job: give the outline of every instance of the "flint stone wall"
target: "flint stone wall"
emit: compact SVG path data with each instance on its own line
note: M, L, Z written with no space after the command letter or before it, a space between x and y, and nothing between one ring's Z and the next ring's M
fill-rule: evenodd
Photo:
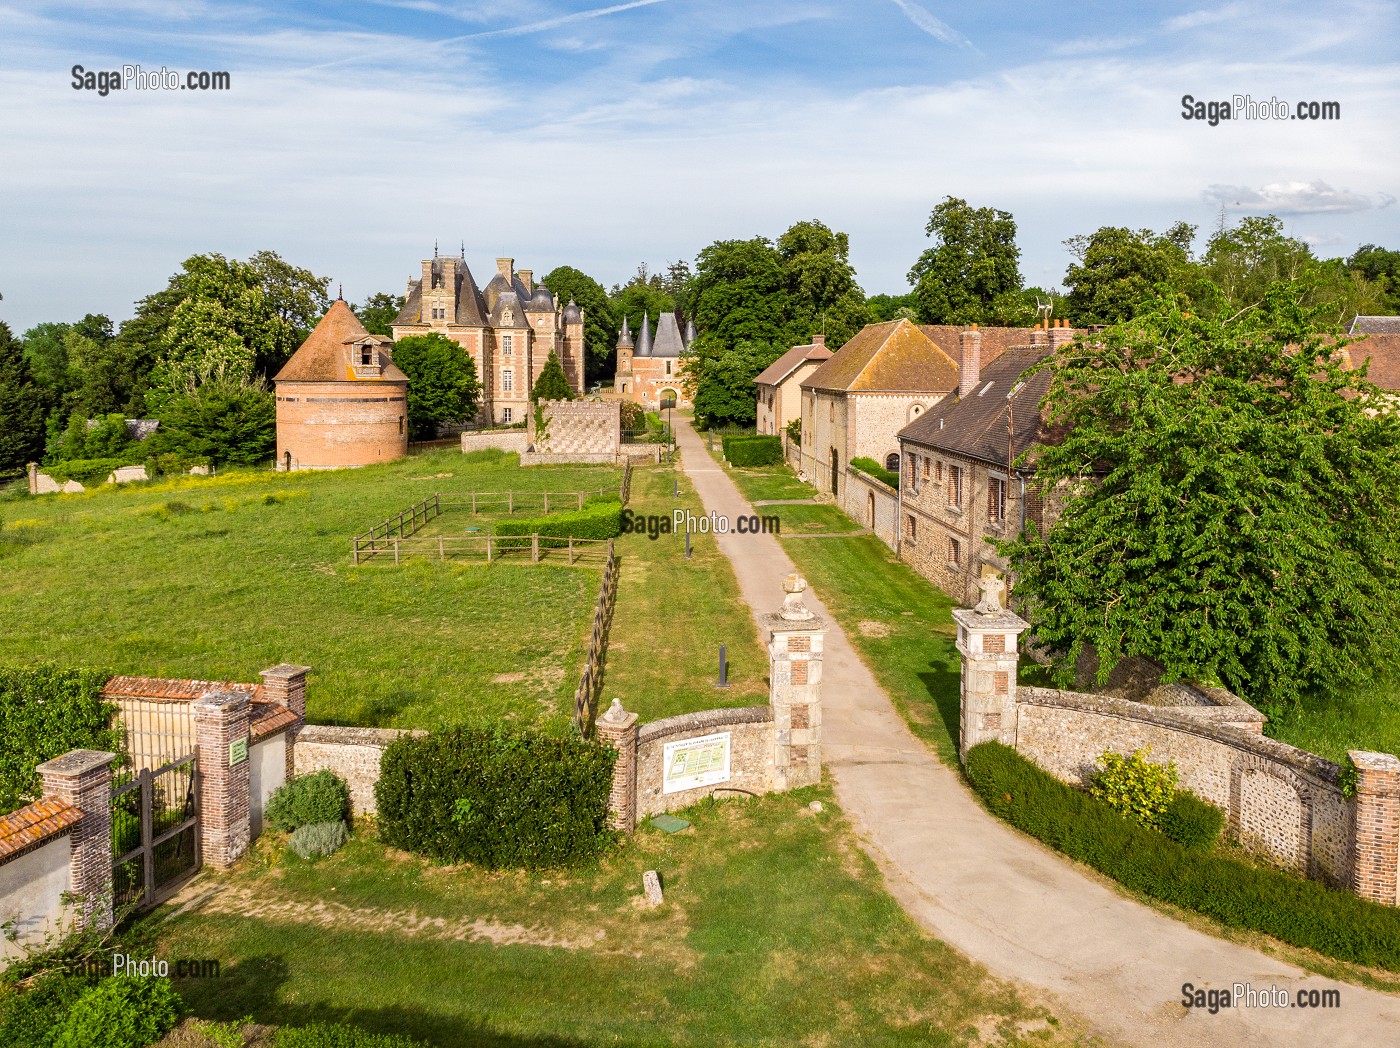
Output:
M345 781L349 787L353 815L376 814L374 787L380 775L380 764L385 749L404 734L426 734L420 731L323 726L306 726L297 736L294 748L295 773L299 776L328 768Z
M774 746L773 708L766 706L711 710L667 718L644 725L638 731L636 758L636 815L638 819L651 815L687 807L718 790L739 789L758 794L773 790ZM730 780L723 783L663 794L664 744L712 734L730 732Z

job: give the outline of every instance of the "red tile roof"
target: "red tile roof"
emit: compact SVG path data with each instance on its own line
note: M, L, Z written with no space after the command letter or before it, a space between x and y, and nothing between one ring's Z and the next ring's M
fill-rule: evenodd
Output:
M1387 391L1400 392L1400 334L1372 334L1352 342L1344 348L1351 366L1356 367L1369 360L1368 380Z
M766 385L779 385L785 380L802 364L806 362L820 363L830 359L834 353L822 345L809 344L794 347L786 352L754 379L755 384Z
M984 326L979 329L981 335L979 361L981 367L985 367L1010 348L1029 345L1034 328ZM960 360L960 334L967 328L962 325L919 325L919 329L923 332L956 362Z
M250 738L255 741L284 729L296 723L299 719L297 714L288 708L272 702L255 702L252 706L250 717Z
M186 702L193 701L209 691L234 691L250 693L252 701L261 701L263 693L263 685L241 682L222 682L201 680L173 679L126 676L118 676L110 679L102 690L105 698L139 698L157 701Z
M0 861L69 829L82 818L82 812L66 802L55 797L46 797L25 807L0 817Z
M345 343L364 337L372 337L343 300L336 300L299 349L275 377L273 381L340 382L352 381L406 383L407 376L388 359L389 354L381 349L384 360L381 376L373 379L357 379Z

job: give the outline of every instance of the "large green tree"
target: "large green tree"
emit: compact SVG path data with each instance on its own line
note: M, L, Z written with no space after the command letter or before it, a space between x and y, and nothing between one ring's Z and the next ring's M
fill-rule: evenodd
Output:
M1282 282L1267 289L1259 306L1238 311L1217 294L1210 309L1166 288L1131 311L1134 318L1063 350L1044 365L1052 376L1044 406L1050 430L1064 439L1032 450L1037 485L1050 497L1065 496L1063 512L1045 534L1001 544L1038 637L1067 673L1083 644L1096 647L1103 676L1124 656L1141 655L1160 661L1171 675L1218 682L1276 712L1331 686L1354 685L1394 665L1400 617L1400 419L1372 384L1334 359L1336 329L1307 301L1311 288Z
M424 335L410 336L395 342L392 351L393 362L408 376L407 407L410 436L420 440L434 438L439 424L469 422L475 415L480 401L481 387L473 360L459 345L440 333L435 332Z
M1366 244L1359 248L1347 261L1347 266L1373 283L1382 297L1382 309L1386 315L1400 315L1400 251L1386 249L1373 244Z
M535 402L548 401L569 400L573 399L573 394L557 353L551 349L545 364L531 389L531 400Z
M1015 221L1011 213L990 207L974 208L965 200L949 196L932 210L925 233L934 239L934 246L923 252L909 273L920 322L934 324L988 324L1017 323L1024 319Z
M1075 236L1063 242L1075 258L1066 271L1065 283L1069 291L1062 303L1075 326L1113 324L1130 319L1137 308L1161 283L1184 290L1198 279L1191 250L1196 228L1181 221L1159 235L1148 229L1133 230L1121 227L1103 227L1092 234Z
M216 376L171 392L163 401L160 427L143 445L150 455L175 454L185 458L205 458L216 464L258 465L273 457L276 445L276 412L274 395L263 380Z
M45 446L45 421L50 405L50 396L44 387L35 381L28 361L21 350L21 345L4 322L0 322L0 475L23 470L27 462L40 460Z
M404 304L404 296L383 292L371 294L363 303L352 307L352 310L365 328L371 333L387 337L392 336L392 324Z
M602 285L577 269L560 265L544 276L541 281L555 297L560 307L572 300L584 310L585 380L590 381L610 377L615 369L615 347L620 321L615 318L612 306Z
M786 347L760 342L743 342L732 348L725 348L713 334L704 334L697 337L686 365L685 376L691 388L695 417L701 428L724 424L750 425L756 420L756 393L753 378L782 354Z

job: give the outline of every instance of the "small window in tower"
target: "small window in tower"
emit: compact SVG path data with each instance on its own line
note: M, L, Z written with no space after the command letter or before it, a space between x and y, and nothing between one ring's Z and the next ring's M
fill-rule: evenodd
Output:
M672 361L667 359L666 364L666 375L672 375Z
M513 409L510 407L504 407L502 413L502 421L508 424L513 422Z
M513 335L503 335L501 339L502 353L507 356L512 355L513 351Z
M513 391L513 370L508 368L502 371L502 388L504 392L509 392Z
M373 348L367 345L360 346L360 362L361 366L368 367L373 365Z
M398 416L398 431L399 435L403 435L404 431L404 426L405 420L403 416Z

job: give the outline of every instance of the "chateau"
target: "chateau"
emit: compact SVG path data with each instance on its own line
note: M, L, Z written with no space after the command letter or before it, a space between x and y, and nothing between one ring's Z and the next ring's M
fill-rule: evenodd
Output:
M648 317L644 312L641 332L634 342L626 316L616 344L617 356L615 390L619 396L637 401L647 408L656 409L671 404L684 407L690 405L682 386L683 355L696 335L693 322L687 323L686 332L682 333L674 313L663 312L659 315L654 339Z
M421 276L409 279L404 305L392 325L393 340L437 331L463 347L473 360L482 386L480 421L511 425L528 419L530 391L552 352L556 352L574 393L584 391L584 311L572 301L561 308L547 288L533 282L533 270L515 270L513 258L496 258L496 273L483 288L479 288L463 257L443 257L435 255L421 262Z

